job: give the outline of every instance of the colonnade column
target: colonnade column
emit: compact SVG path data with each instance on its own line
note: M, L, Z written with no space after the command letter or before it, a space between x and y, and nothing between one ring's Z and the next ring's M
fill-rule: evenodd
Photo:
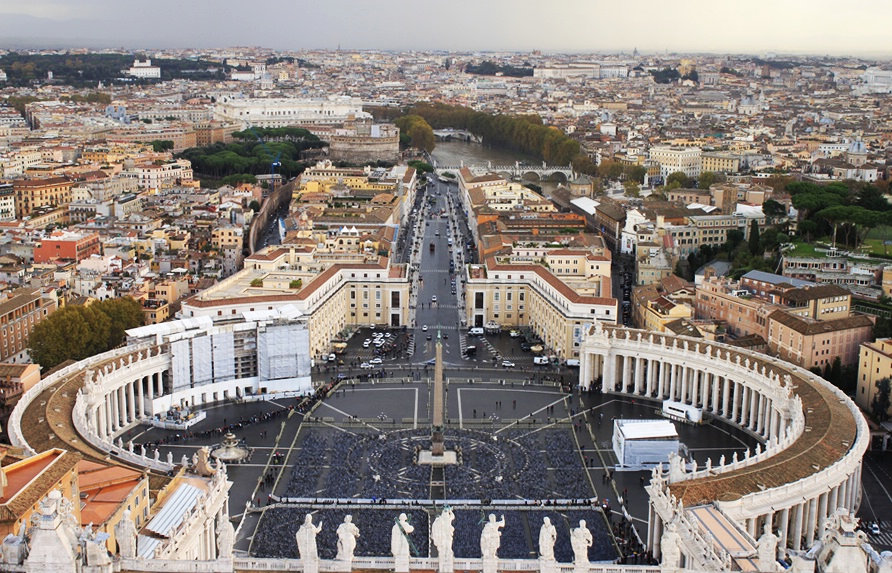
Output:
M816 499L812 498L807 502L808 506L808 511L806 523L807 529L805 533L806 539L806 546L811 547L814 542L815 533L817 526L817 507Z
M793 533L792 548L795 550L801 550L802 521L803 519L803 504L797 504L795 509L792 535Z
M134 386L135 382L131 382L127 384L128 410L130 422L135 422L137 418L136 413L135 395Z
M641 395L643 391L643 373L644 359L639 356L635 359L634 388L635 394Z
M609 352L603 357L602 380L602 391L606 392L614 390L615 383L616 361L616 357Z
M779 542L779 546L783 552L785 551L787 546L789 522L789 508L784 508L781 512L780 523Z
M691 383L693 384L691 387L691 406L696 406L698 401L700 400L700 384L703 382L700 379L700 371L695 368L691 369L692 376Z
M144 399L143 378L140 378L135 382L137 390L137 406L136 410L138 419L142 419L144 417L145 407Z
M111 427L113 434L119 427L119 412L118 408L119 406L116 394L116 392L113 392L108 395L108 398L111 403L112 422Z
M621 378L622 388L622 392L627 392L630 383L631 377L631 357L624 355L622 358L622 374Z
M829 496L829 491L821 494L818 499L818 504L817 525L820 526L826 518L828 514L827 507Z
M720 411L722 416L730 419L729 412L730 414L730 399L731 385L732 383L730 379L726 377L722 377L723 383L723 390L722 405Z
M669 400L675 400L677 382L676 377L676 373L677 365L669 363Z
M710 411L715 414L719 411L718 403L719 399L719 393L722 377L712 373L708 373L707 375L711 385L712 397L710 407Z
M735 382L733 384L732 413L730 420L736 423L738 415L739 407L739 403L740 385Z
M655 369L656 371L655 363L654 359L647 359L647 381L646 396L652 396L654 389Z
M104 403L96 406L96 414L97 432L100 437L104 438L106 434L106 420L104 408Z
M146 377L146 382L148 394L148 409L147 413L149 417L153 416L154 412L153 403L155 393L154 392L154 383L151 375Z

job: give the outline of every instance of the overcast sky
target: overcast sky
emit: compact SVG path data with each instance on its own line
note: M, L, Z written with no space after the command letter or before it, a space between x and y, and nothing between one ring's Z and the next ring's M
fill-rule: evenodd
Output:
M106 47L217 47L252 45L283 49L337 48L350 49L542 50L547 51L658 51L740 53L801 53L847 55L892 55L892 36L887 25L892 19L892 0L606 0L258 0L0 0L0 48L34 45Z

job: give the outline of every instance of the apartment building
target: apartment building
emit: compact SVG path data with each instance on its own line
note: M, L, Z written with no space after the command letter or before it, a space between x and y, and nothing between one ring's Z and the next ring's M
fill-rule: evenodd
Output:
M822 369L829 365L838 357L844 366L857 363L860 345L872 338L874 321L871 316L855 314L848 317L828 320L817 320L796 316L785 311L775 311L768 317L768 335L767 339L770 351L783 359L808 369L816 367Z
M660 164L660 174L664 179L673 172L681 172L690 178L698 178L701 172L701 157L702 153L700 147L678 147L661 145L651 147L649 154L650 159Z
M28 352L28 339L33 326L57 309L57 302L52 298L44 295L40 289L26 287L8 293L5 299L0 300L0 362L22 363L29 361Z
M858 377L855 401L863 409L869 412L873 411L873 402L879 390L877 383L884 379L892 379L892 338L881 338L872 342L866 341L861 344L859 350ZM891 405L887 413L892 413Z
M101 242L99 233L81 233L57 230L40 240L39 244L34 249L34 263L44 263L64 259L72 260L78 262L95 254L101 254Z
M597 320L612 324L617 322L619 314L618 301L613 298L580 293L545 267L537 264L501 264L491 257L483 265L471 265L465 289L466 297L466 319L469 326L480 327L492 323L508 327L529 327L539 335L548 347L563 359L578 357L582 334L586 326ZM609 284L609 275L605 278Z
M18 179L13 182L13 186L15 194L15 208L16 218L20 219L28 216L38 208L48 206L64 206L71 202L71 190L73 183L68 177L49 177L51 178Z
M701 172L728 173L738 173L740 166L740 160L739 156L727 153L713 152L704 152L701 157Z
M173 186L179 183L191 181L194 177L190 161L183 159L178 159L158 164L154 163L142 163L126 169L121 173L121 177L136 179L139 189L159 189Z
M741 337L749 335L758 335L767 341L768 327L768 315L780 308L754 296L747 290L742 288L736 283L719 277L708 277L697 287L695 303L695 314L697 319L720 320L726 322L728 334L734 337Z
M0 221L12 221L16 219L15 202L15 192L13 184L0 184Z

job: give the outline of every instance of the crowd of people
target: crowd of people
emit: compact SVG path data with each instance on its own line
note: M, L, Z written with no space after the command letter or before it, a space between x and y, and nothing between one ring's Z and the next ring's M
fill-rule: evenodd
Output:
M587 498L592 495L582 462L570 435L565 430L553 429L533 433L517 430L503 432L495 442L490 433L467 430L461 432L447 431L445 437L446 449L460 452L461 463L447 466L445 472L447 497L455 499L508 499ZM314 428L303 431L299 447L299 456L303 463L294 465L288 484L282 494L287 497L317 497L344 498L356 496L384 498L425 499L429 497L430 467L414 464L417 449L425 447L429 439L428 430L404 430L389 433L383 440L378 433L343 433Z

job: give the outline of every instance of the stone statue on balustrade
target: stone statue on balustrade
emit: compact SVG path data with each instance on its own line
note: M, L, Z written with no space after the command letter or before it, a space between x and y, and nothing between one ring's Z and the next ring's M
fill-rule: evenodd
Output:
M438 553L438 571L441 573L452 572L454 555L452 547L453 543L454 529L453 522L455 518L453 510L447 505L433 522L431 536Z
M216 533L217 557L225 559L231 558L234 545L235 532L232 524L225 514L222 512L217 515L216 524Z
M548 517L544 517L542 526L541 526L538 539L539 549L540 571L543 571L551 565L552 571L555 561L554 550L554 545L556 541L556 529Z
M771 520L766 520L763 534L757 541L757 550L758 562L760 570L769 571L776 568L779 538L771 531Z
M209 477L215 473L215 468L211 465L210 458L210 449L206 446L202 446L193 456L193 471L197 474L203 477Z
M118 547L118 551L121 558L130 559L135 558L137 546L137 531L132 519L130 510L126 509L123 513L119 521L115 524L114 531Z
M302 562L304 573L317 573L319 566L319 559L317 551L316 535L320 532L322 528L321 524L317 527L312 521L312 514L307 514L303 523L298 530L296 534L296 539L299 555Z
M585 520L580 520L578 527L572 530L571 535L571 545L574 555L574 570L578 572L581 571L587 571L589 567L588 550L593 544L593 538L591 533L587 528Z
M500 546L501 529L505 524L505 520L503 515L498 522L494 514L489 514L488 521L484 526L481 535L480 543L482 556L484 560L491 559L497 559L497 553Z
M666 523L660 540L661 564L664 568L672 569L679 567L681 557L680 548L681 539L674 521Z
M347 568L344 570L351 571L357 540L360 535L359 529L352 521L352 515L346 515L342 524L337 527L337 551L336 560Z
M409 535L414 531L414 527L409 523L405 513L401 513L393 527L391 533L391 552L395 561L395 571L398 573L408 573L409 569L409 558L410 546Z

